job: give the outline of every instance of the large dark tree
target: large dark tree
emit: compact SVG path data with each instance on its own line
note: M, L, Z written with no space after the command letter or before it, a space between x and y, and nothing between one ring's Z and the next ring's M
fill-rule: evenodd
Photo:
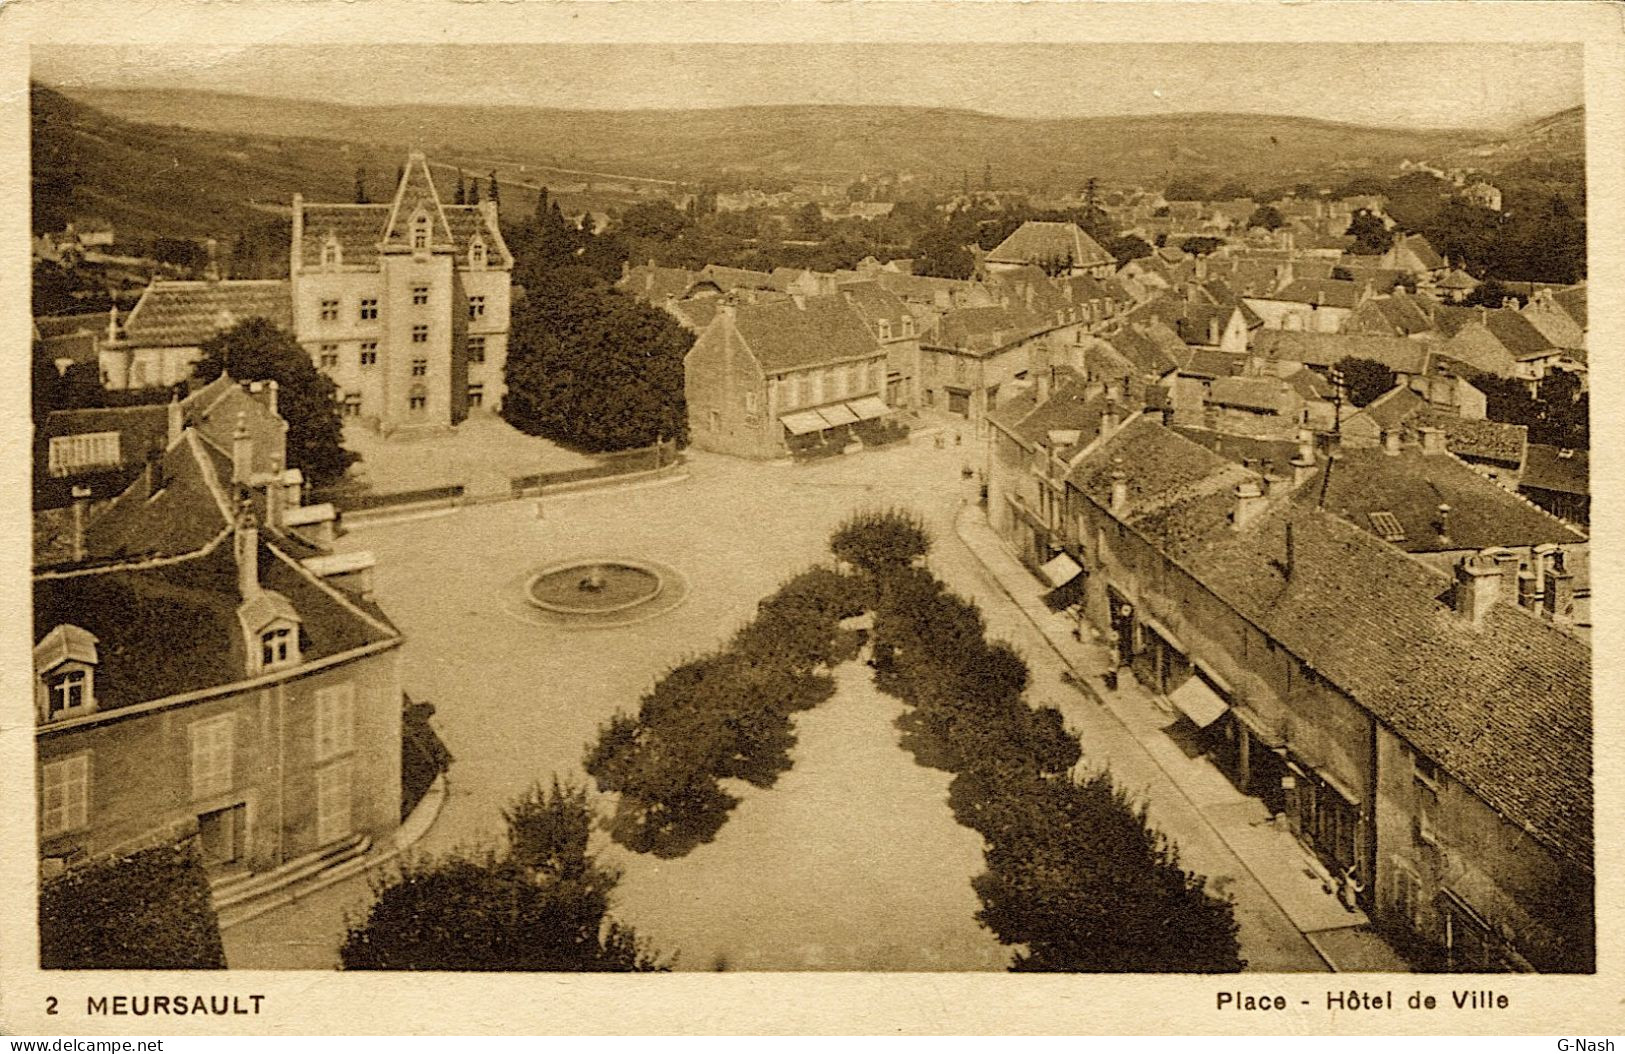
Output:
M1358 255L1380 255L1388 251L1394 240L1394 235L1377 215L1366 209L1361 209L1354 213L1350 225L1344 233L1355 237L1355 243L1348 251Z
M288 422L287 447L288 467L301 469L308 481L318 485L339 480L358 456L343 447L341 415L333 382L315 368L308 353L291 336L262 317L247 320L207 341L202 347L203 354L194 367L196 377L206 383L227 372L237 381L274 380L278 386L278 413Z
M1133 260L1150 256L1154 251L1153 246L1137 236L1125 235L1102 243L1103 247L1112 254L1119 268Z
M514 426L530 434L546 436L587 451L607 451L645 446L661 439L687 441L683 359L694 337L664 312L606 288L592 276L575 269L576 278L556 272L530 290L513 314L505 376L507 388L502 414Z
M1364 407L1393 388L1396 382L1396 373L1378 361L1361 357L1349 356L1339 360L1336 367L1342 374L1349 402L1358 407Z
M1247 228L1260 227L1274 232L1286 224L1278 208L1268 205L1256 207L1247 221Z
M339 956L345 970L529 971L544 972L646 972L665 968L631 930L608 918L611 894L620 873L597 862L586 850L593 817L581 787L561 787L556 779L548 792L536 786L506 811L509 847L506 853L412 861L376 887L376 898L365 917L351 926Z
M226 965L219 927L202 862L193 843L144 849L125 858L83 867L40 885L40 965L46 969L188 969L223 969Z

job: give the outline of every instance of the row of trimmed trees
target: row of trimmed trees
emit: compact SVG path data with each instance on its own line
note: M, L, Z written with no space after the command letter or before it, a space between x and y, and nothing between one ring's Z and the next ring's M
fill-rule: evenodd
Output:
M795 741L791 715L824 702L835 690L826 668L856 655L856 638L839 633L840 620L865 608L851 578L819 567L796 576L760 604L757 615L721 651L686 662L669 671L640 702L636 716L617 715L604 725L583 763L600 790L620 795L611 828L614 838L631 849L667 858L681 856L714 837L738 801L720 782L732 778L766 789L791 767L789 752Z
M987 641L985 624L975 605L952 594L928 571L916 565L929 543L916 519L905 514L873 514L848 523L836 535L835 548L866 577L874 603L874 660L877 686L909 704L901 721L905 744L921 763L954 773L949 799L957 821L984 836L987 870L973 882L982 905L977 918L1005 944L1018 948L1012 969L1023 971L1114 972L1226 972L1243 968L1231 902L1207 893L1204 878L1181 867L1175 846L1147 823L1144 807L1136 804L1102 771L1074 781L1070 772L1082 756L1079 741L1052 707L1031 707L1024 698L1029 676L1027 665L1009 644Z

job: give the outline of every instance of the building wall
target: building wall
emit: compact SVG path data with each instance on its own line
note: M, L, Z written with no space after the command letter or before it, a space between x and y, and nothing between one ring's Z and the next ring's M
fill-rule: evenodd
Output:
M383 838L399 825L401 685L395 648L332 668L241 693L126 717L110 711L106 720L58 731L42 725L38 734L39 782L48 764L82 753L89 756L87 823L83 828L41 841L41 857L59 856L78 850L91 857L120 850L154 830L195 821L201 814L238 805L245 806L246 829L241 860L224 870L264 871L318 849L316 822L318 771L338 763L351 766L351 833ZM225 716L232 718L232 770L229 790L199 798L192 796L192 728L199 722ZM330 760L315 759L316 691L343 683L354 686L353 750Z
M1408 929L1447 954L1447 964L1459 970L1532 967L1542 971L1584 971L1593 968L1594 951L1592 878L1586 870L1553 854L1526 833L1503 820L1485 802L1442 773L1431 774L1410 746L1384 728L1378 731L1378 875L1374 912L1388 926Z
M1262 318L1266 329L1332 333L1340 332L1351 313L1351 309L1286 301L1247 297L1244 302Z
M749 458L772 458L782 449L782 443L769 432L768 424L782 433L782 426L768 414L766 377L726 319L719 319L700 336L685 358L685 393L689 418L691 442L699 448ZM753 398L757 409L751 413L748 401Z

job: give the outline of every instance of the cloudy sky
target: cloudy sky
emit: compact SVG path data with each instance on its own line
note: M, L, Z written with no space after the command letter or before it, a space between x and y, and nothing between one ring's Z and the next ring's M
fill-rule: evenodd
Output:
M84 46L34 48L34 76L59 86L188 88L357 103L475 103L597 109L657 109L795 103L943 106L1025 117L1220 111L1289 114L1369 124L1445 127L1497 127L1551 113L1583 102L1582 52L1578 45L1500 44L848 44L619 44L376 46L258 46L233 48Z

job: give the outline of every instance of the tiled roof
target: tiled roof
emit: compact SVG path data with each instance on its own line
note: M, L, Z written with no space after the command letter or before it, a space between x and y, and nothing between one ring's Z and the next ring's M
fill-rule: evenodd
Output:
M1584 330L1588 328L1587 287L1583 284L1557 291L1553 296L1555 303L1560 307Z
M1279 291L1269 295L1259 295L1254 298L1346 309L1355 308L1368 287L1359 282L1331 279L1314 279L1298 278Z
M360 205L307 203L302 205L301 265L314 268L321 264L323 247L330 235L338 241L344 265L371 266L376 265L385 225L391 213L391 205L374 204Z
M924 341L929 346L979 354L990 353L1057 325L1052 319L1047 319L1016 304L1002 306L956 308L944 312L934 329Z
M1301 409L1303 400L1284 380L1272 377L1221 376L1213 381L1207 396L1209 402L1214 405L1269 412L1276 415L1295 416Z
M739 288L752 289L776 289L773 275L766 272L708 264L695 277L695 283L712 282L725 293Z
M792 369L883 354L883 350L855 310L839 294L760 304L745 304L734 307L731 324L764 369L770 371ZM729 324L723 316L707 332L715 332L717 325Z
M99 639L96 691L98 710L116 709L177 694L222 686L247 678L245 656L236 610L241 601L231 540L227 538L214 547L176 562L63 577L37 577L33 583L35 640L62 624L80 625ZM278 555L269 541L261 540L258 556L262 586L285 597L301 617L301 657L306 661L324 658L397 636L393 630L377 624Z
M1267 474L1287 474L1290 470L1290 462L1299 454L1299 445L1295 440L1254 437L1192 426L1174 425L1174 432L1228 460Z
M1528 447L1526 426L1482 419L1471 419L1431 407L1422 409L1410 417L1406 423L1412 427L1435 427L1444 431L1446 448L1459 456L1500 461L1512 465L1524 464Z
M1061 454L1065 457L1091 442L1099 434L1101 421L1111 402L1106 397L1102 386L1092 386L1068 369L1062 369L1059 383L1043 403L1038 402L1036 388L1031 388L1007 402L1003 401L988 417L1005 431L1016 436L1029 448L1044 442L1051 431L1076 431L1081 433L1079 442ZM1126 417L1131 411L1125 401L1118 400L1119 419Z
M1521 316L1530 324L1554 347L1580 349L1585 347L1585 331L1564 310L1554 304L1543 306L1532 301L1522 309Z
M874 282L855 282L841 285L838 293L854 308L869 327L874 330L878 322L884 320L889 324L892 338L902 337L902 324L904 319L913 317L906 304L899 298Z
M1404 338L1361 334L1333 334L1278 330L1265 330L1256 335L1251 353L1256 357L1268 360L1299 362L1309 366L1332 367L1346 357L1370 358L1397 372L1417 375L1425 373L1431 347L1427 343Z
M1243 356L1214 349L1191 348L1179 370L1182 375L1206 378L1215 378L1238 377L1243 372L1246 360Z
M1444 267L1444 260L1423 235L1413 234L1400 239L1394 248L1414 256L1424 270L1435 270Z
M1317 504L1324 494L1324 508L1365 529L1371 529L1370 513L1391 512L1405 533L1392 543L1412 553L1483 549L1496 546L1521 547L1548 543L1575 544L1586 541L1583 534L1448 454L1426 455L1409 445L1393 456L1378 448L1344 449L1327 472L1323 464L1321 473L1293 495L1297 501ZM1440 522L1439 505L1450 505L1447 522Z
M422 154L414 152L408 158L380 239L384 244L404 248L411 248L411 220L421 210L427 213L430 221L430 241L433 247L453 243L452 235L426 160Z
M1228 524L1234 501L1234 487L1243 482L1259 482L1257 474L1190 441L1144 416L1134 419L1083 458L1068 475L1068 483L1101 506L1109 508L1114 471L1124 471L1128 503L1118 517L1155 542L1176 559L1198 548L1202 540Z
M988 262L1030 264L1070 259L1072 266L1082 268L1109 264L1115 265L1114 258L1076 224L1060 222L1027 221L987 255Z
M125 342L136 347L197 347L221 332L254 318L264 318L285 331L292 331L291 288L286 280L157 281L149 285L124 325Z
M1522 312L1514 309L1501 309L1487 312L1483 322L1486 327L1516 359L1542 355L1551 351L1553 344Z
M1565 450L1546 444L1530 444L1520 484L1524 487L1580 495L1589 495L1589 451L1583 449Z
M1399 429L1413 416L1428 406L1427 400L1401 383L1384 393L1357 413L1372 421L1381 432L1391 432ZM1350 415L1350 421L1358 415Z
M85 538L87 558L93 561L181 556L207 547L232 525L232 509L216 474L217 468L195 430L190 428L157 462L163 470L154 476L160 489L150 490L145 476L139 478L88 525Z
M1218 533L1186 565L1204 585L1517 826L1565 856L1590 867L1592 850L1591 659L1586 644L1511 604L1495 603L1477 627L1445 605L1450 579L1349 523L1308 506L1290 503L1269 508L1244 530ZM1292 574L1286 577L1284 535L1288 522L1293 528Z

